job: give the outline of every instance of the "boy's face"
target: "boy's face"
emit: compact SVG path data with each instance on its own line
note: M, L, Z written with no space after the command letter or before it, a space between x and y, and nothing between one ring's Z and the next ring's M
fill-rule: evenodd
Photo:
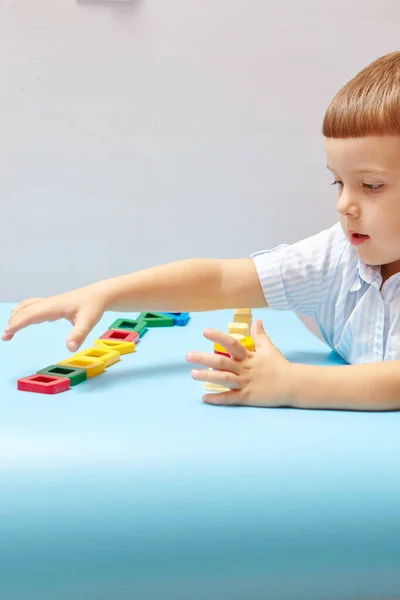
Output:
M345 234L356 250L362 262L372 265L385 265L386 277L400 271L400 136L370 137L342 139L325 138L325 145L328 167L332 174L338 188L338 197L337 208L339 219ZM369 237L362 238L352 233L364 234Z

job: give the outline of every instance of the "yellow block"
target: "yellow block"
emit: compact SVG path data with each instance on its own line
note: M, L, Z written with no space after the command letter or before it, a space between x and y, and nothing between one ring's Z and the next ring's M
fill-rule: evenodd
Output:
M249 336L250 332L247 323L235 322L231 322L229 323L228 324L228 333L231 334L237 333L242 335L245 336Z
M105 371L105 363L97 359L83 356L76 356L64 360L57 363L57 365L63 366L67 366L79 368L86 370L87 376L89 378L96 376Z
M210 382L205 382L204 384L204 388L206 391L219 392L231 391L231 389L227 387L217 384ZM208 369L211 371L214 369L210 368Z
M79 352L71 357L73 358L83 356L90 358L96 358L104 363L106 368L114 364L120 360L120 353L116 350L105 348L90 348Z
M247 315L247 316L252 314L252 309L250 308L237 308L239 309L235 309L235 314L242 315Z
M135 350L135 343L131 342L125 342L117 340L103 339L97 339L93 341L94 348L113 350L117 351L120 355L125 354L133 353Z
M231 389L220 385L209 382L205 382L204 386L204 390L214 392L226 392L231 391Z
M236 333L232 333L234 334L229 334L236 339L244 346L246 350L253 352L254 352L255 348L254 342L252 338L248 336L244 336L240 334ZM214 343L214 351L225 353L229 353L223 346L217 343Z
M246 308L244 309L235 309L233 321L237 323L245 323L248 325L249 333L251 332L252 318L252 314L251 309Z

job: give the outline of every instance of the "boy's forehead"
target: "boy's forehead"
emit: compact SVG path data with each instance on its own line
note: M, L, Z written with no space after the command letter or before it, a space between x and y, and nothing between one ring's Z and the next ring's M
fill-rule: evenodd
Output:
M352 173L363 172L375 172L383 174L400 170L400 136L369 136L360 138L325 138L325 149L327 157L328 167L331 171L351 171Z

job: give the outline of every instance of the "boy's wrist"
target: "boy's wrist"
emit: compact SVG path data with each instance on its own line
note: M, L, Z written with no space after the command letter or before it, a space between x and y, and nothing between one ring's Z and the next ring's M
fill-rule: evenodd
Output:
M116 279L104 280L99 287L98 291L101 295L104 301L106 311L112 311L118 304L118 302L121 298L121 285Z
M301 377L301 370L300 373L298 367L301 367L301 365L293 363L289 363L287 375L286 399L286 406L298 407L298 396L299 380Z

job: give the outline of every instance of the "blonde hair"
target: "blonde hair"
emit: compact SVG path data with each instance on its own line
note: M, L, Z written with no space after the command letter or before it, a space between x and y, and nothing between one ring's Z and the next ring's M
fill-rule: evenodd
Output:
M371 135L400 135L400 52L396 51L377 59L361 71L338 92L331 102L326 112L323 122L322 132L325 137L332 138L340 138L363 137Z

